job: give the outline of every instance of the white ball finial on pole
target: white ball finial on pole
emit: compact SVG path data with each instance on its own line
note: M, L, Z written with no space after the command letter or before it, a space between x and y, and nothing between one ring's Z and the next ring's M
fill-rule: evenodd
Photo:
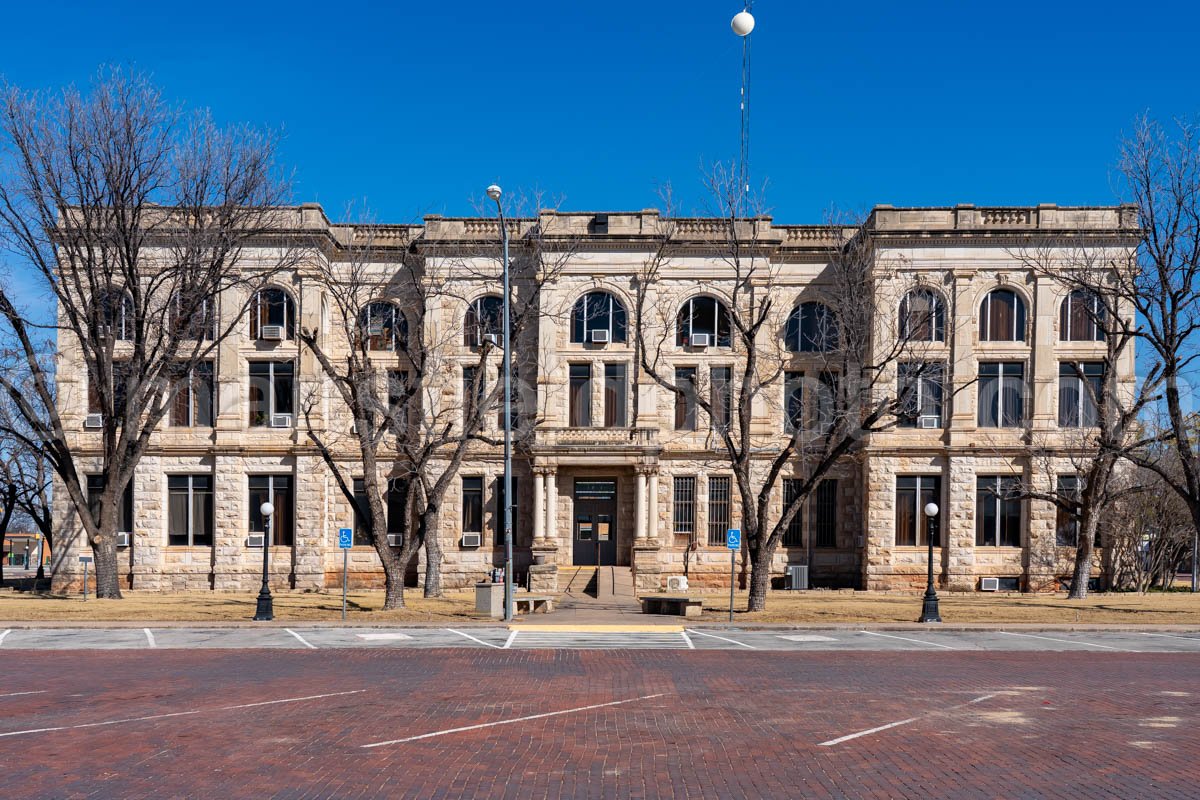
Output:
M754 30L755 22L753 15L747 10L743 10L734 16L731 22L731 27L734 33L740 37L744 37L750 34Z

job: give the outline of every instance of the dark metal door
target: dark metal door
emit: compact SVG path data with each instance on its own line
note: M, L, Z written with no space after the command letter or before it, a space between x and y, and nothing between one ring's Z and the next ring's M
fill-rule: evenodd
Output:
M617 484L615 480L575 480L573 532L573 564L578 566L599 565L616 565L617 532L615 524L617 507Z

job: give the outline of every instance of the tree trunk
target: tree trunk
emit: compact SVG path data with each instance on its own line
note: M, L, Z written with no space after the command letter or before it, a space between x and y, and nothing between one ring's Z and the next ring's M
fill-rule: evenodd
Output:
M751 567L749 596L748 601L748 612L761 611L765 609L766 600L770 584L770 574L771 554L768 548L761 547L750 550Z
M438 535L437 517L438 513L436 509L428 509L422 517L423 542L426 552L426 569L425 574L424 597L429 598L442 597L442 590L440 569L441 555L440 543Z
M119 567L115 533L109 532L100 536L92 545L94 557L94 572L96 583L96 597L102 599L121 599L122 595L119 583Z

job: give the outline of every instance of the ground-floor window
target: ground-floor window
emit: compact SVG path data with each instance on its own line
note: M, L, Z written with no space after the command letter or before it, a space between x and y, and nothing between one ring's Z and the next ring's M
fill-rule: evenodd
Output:
M213 480L211 475L169 475L168 480L168 546L213 546Z
M120 511L118 517L118 532L133 532L133 483L132 478L123 492ZM104 490L106 481L103 474L87 475L86 486L89 507L94 519L98 519L99 511L99 499Z
M505 542L504 527L504 511L505 503L504 480L503 474L495 478L494 484L495 510L494 518L495 538L495 546L503 546ZM512 514L512 541L515 546L519 540L520 522L519 501L520 495L518 477L514 475L511 480L513 493Z
M385 499L385 506L387 533L399 537L404 533L404 516L406 504L408 483L402 478L390 478L387 482L387 489ZM374 546L366 522L369 511L364 479L354 479L354 488L355 500L353 546ZM400 545L398 537L395 547Z
M977 478L977 496L976 517L977 533L976 546L993 546L1020 547L1022 522L1021 501L1018 494L1019 481L1016 477L1000 476L982 476Z
M249 480L249 530L254 533L266 533L266 521L261 512L262 504L269 501L274 506L273 525L267 544L271 546L292 546L294 541L293 480L292 475L250 475Z
M708 509L709 513L708 526L708 545L713 546L724 546L731 520L730 511L730 488L731 480L729 476L711 476L709 480L709 487Z
M696 513L695 501L696 487L696 478L692 476L674 477L673 504L673 530L676 535L686 536L690 539L695 535Z
M467 476L462 478L462 533L474 533L483 534L483 478L476 476Z
M821 548L836 548L837 515L837 491L838 481L834 479L825 479L818 484L813 511L811 515L811 528L815 546Z
M795 513L785 531L782 542L784 546L797 547L803 545L803 506ZM784 511L794 503L804 482L800 479L785 479L783 483Z
M924 508L930 501L941 506L940 476L899 476L897 480L895 542L897 546L928 545L929 520L925 514ZM940 523L933 533L933 546L940 546Z

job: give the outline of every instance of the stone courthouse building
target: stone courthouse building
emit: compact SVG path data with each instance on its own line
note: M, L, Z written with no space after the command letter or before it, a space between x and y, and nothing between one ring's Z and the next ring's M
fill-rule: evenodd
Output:
M880 589L924 584L927 501L938 502L936 564L943 585L961 588L1044 588L1068 573L1073 531L1051 503L1005 495L1012 484L1074 481L1071 453L1093 413L1074 363L1091 379L1106 350L1085 295L1072 292L1020 254L1068 246L1125 257L1136 245L1137 221L1129 208L875 207L866 224L877 246L879 331L894 331L919 317L920 370L911 413L867 437L860 452L836 464L788 529L774 561L781 579L789 565L808 565L812 585ZM704 414L689 398L662 387L638 368L634 337L637 281L657 247L658 211L604 214L544 212L538 224L572 242L560 268L541 290L539 320L523 332L514 352L520 379L520 434L514 455L516 578L523 581L537 557L536 585L554 584L554 567L603 563L632 568L641 589L658 588L687 569L693 584L729 581L725 530L740 525L737 492ZM257 507L270 498L277 510L271 543L274 584L319 590L341 581L337 529L355 526L355 515L303 430L305 397L323 431L349 427L296 328L332 330L330 303L314 273L317 266L336 271L359 235L354 226L330 223L318 205L292 209L304 254L300 265L257 294L240 335L229 337L176 401L126 495L121 585L147 589L252 590L259 582L264 524ZM680 246L665 264L645 307L667 331L658 354L663 373L718 391L736 380L738 357L723 309L731 288L720 221L681 218L672 222ZM752 221L757 252L770 264L772 301L797 322L773 330L784 365L772 395L755 404L755 431L765 452L812 411L811 384L829 379L802 333L822 318L830 232L823 226L781 225L761 217ZM439 526L444 586L469 585L501 562L501 448L480 443L472 447L449 492ZM438 402L462 402L465 370L474 369L481 337L490 335L500 289L493 278L473 277L468 269L426 319L428 340L441 342ZM429 217L422 224L377 228L376 253L394 248L435 260L497 240L496 220ZM97 422L89 412L86 372L75 351L63 345L58 375L61 411L83 471L99 469ZM407 314L403 304L375 303L361 321L381 343L372 356L403 368L387 342ZM64 579L73 574L82 542L64 491L55 491L60 538L55 568ZM353 581L381 585L382 575L374 549L359 536L351 553ZM887 368L893 391L914 372L903 357ZM1120 379L1133 380L1133 352L1121 355ZM792 475L786 471L774 502L777 516ZM380 256L380 285L387 283L387 260ZM492 414L488 433L498 435L500 419ZM424 574L423 552L412 580ZM492 381L500 357L486 367Z

